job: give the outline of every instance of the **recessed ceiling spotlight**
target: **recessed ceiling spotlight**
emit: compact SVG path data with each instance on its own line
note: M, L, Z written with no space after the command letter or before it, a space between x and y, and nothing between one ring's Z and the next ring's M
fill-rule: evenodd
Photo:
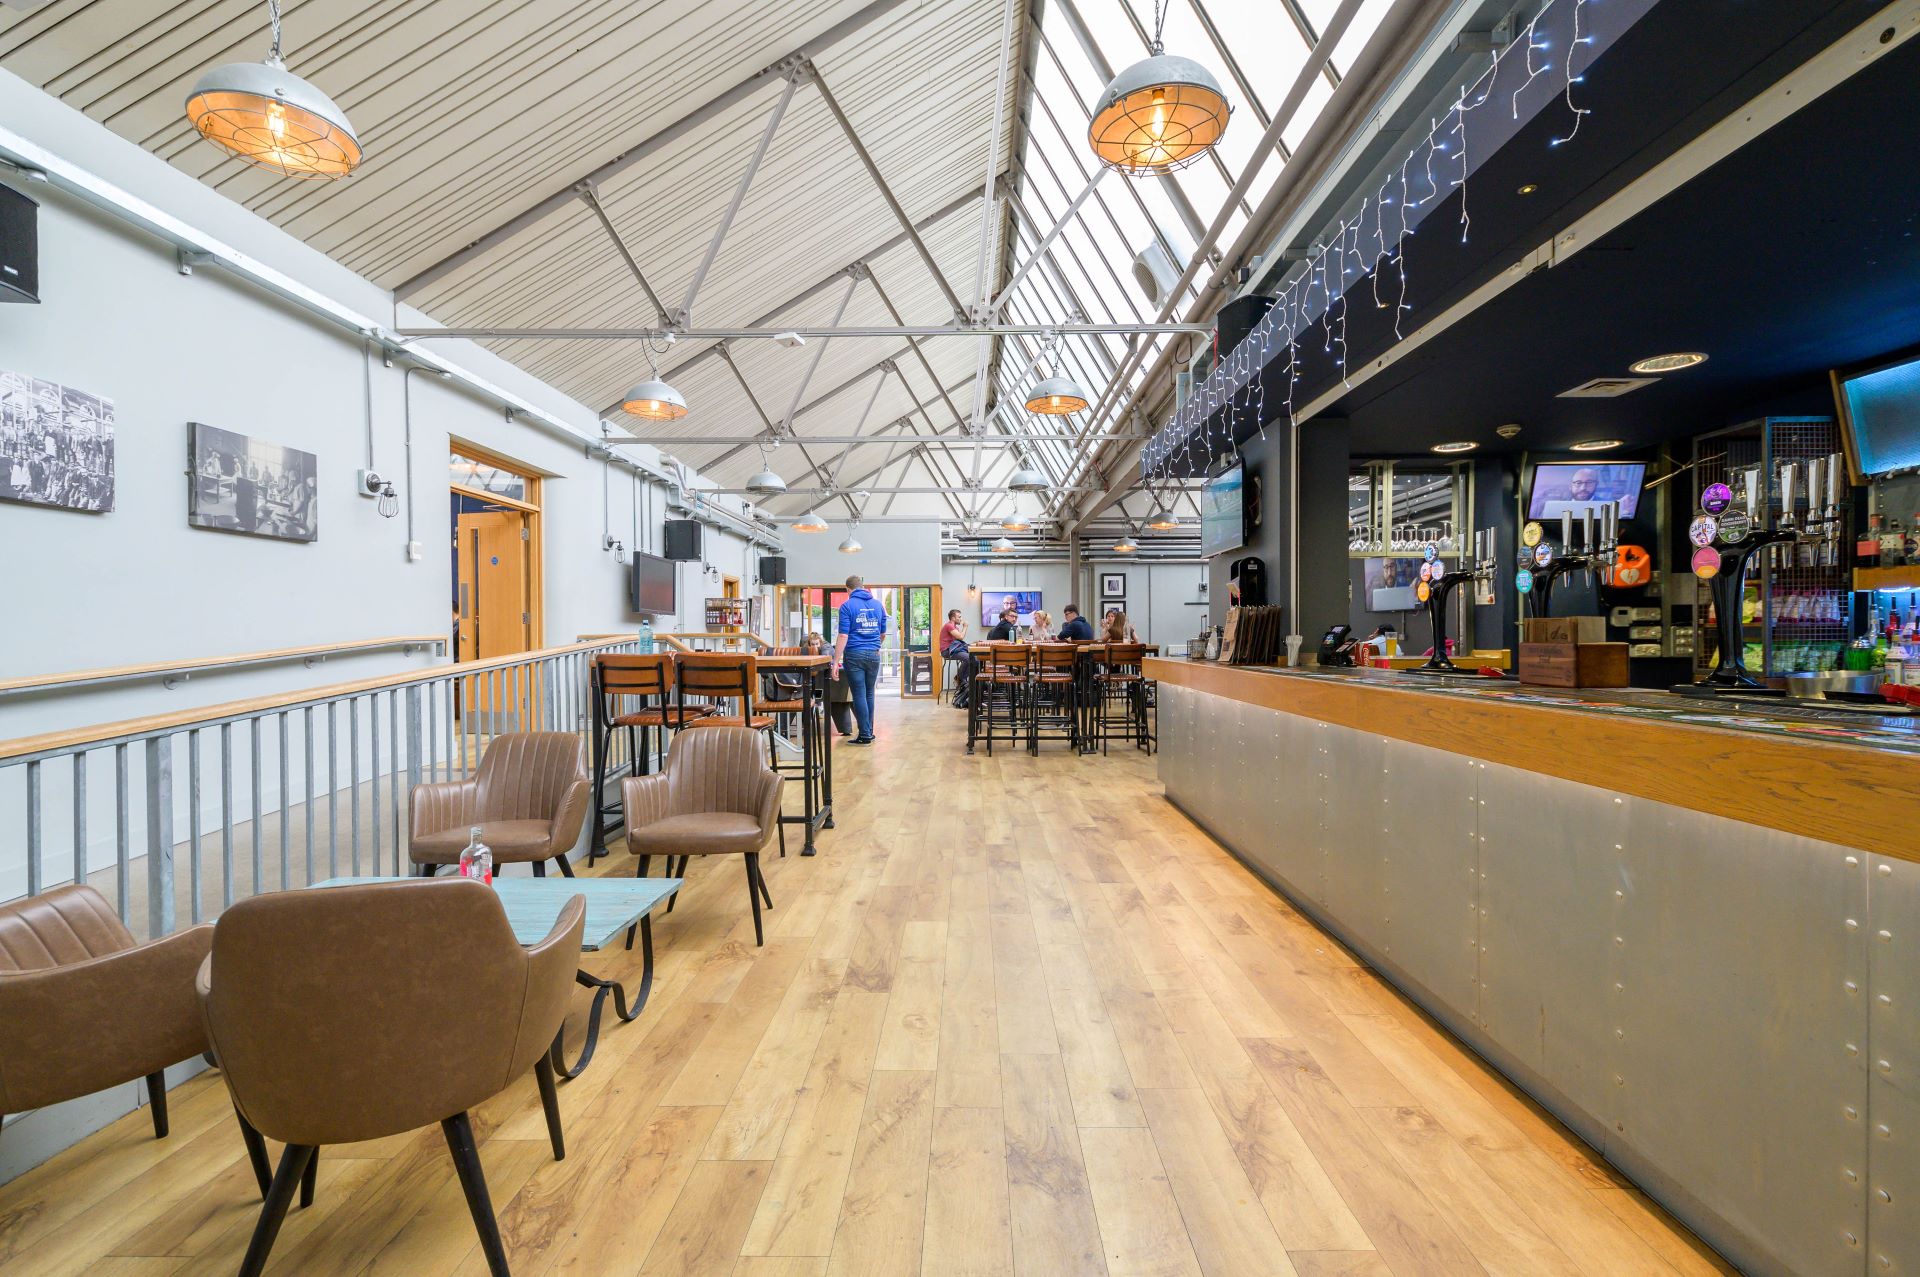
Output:
M1623 441L1618 439L1596 439L1584 441L1571 445L1570 450L1576 452L1595 452L1609 450L1623 446Z
M1436 453L1449 454L1469 452L1475 449L1479 446L1477 442L1465 441L1455 441L1433 445L1431 451Z
M1636 374L1661 374L1690 368L1705 362L1709 357L1703 352L1680 352L1646 358L1631 364L1629 371Z
M1518 423L1506 423L1496 427L1495 434L1502 439L1511 439L1517 437L1522 431L1522 426Z
M1538 185L1534 183L1527 183L1520 186L1517 193L1523 196L1532 195L1538 191Z

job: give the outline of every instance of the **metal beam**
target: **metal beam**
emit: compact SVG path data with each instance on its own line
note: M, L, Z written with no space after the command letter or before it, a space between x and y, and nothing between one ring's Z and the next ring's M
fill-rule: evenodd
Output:
M815 347L804 374L796 386L788 409L778 431L782 435L791 435L793 431L793 422L808 388L826 351L827 339L822 339ZM832 325L839 326L865 271L857 267L848 276L847 285L833 316Z
M810 67L813 83L853 149L951 306L956 317L965 317L966 311L913 222L908 216L839 104L817 67Z
M825 445L868 444L912 444L929 441L929 435L918 433L902 435L831 435L797 434L781 439L766 435L721 437L688 435L655 436L608 439L607 443L618 445L646 445L664 448L675 447L773 444L777 442L796 442ZM1025 434L991 434L981 440L986 446L1005 447L1019 446L1030 441L1075 442L1083 437L1077 433L1048 432ZM1140 435L1107 436L1118 441L1142 441L1149 436Z
M796 71L790 71L786 78L786 84L769 117L763 132L701 260L691 279L681 307L674 318L677 326L683 327L690 323L694 301L750 188L753 179L766 157L785 112L795 93L801 75Z
M664 326L671 322L664 306L599 201L597 190L589 183L582 183L577 189L578 196L596 216L621 257L655 309L659 322Z
M1018 286L1036 263L1048 254L1053 243L1078 213L1080 208L1093 193L1107 170L1103 165L1096 168L1091 178L1075 197L994 299L988 311L989 316L997 316Z
M677 340L724 341L772 339L796 334L805 339L888 337L984 337L1020 335L1187 334L1204 335L1211 332L1211 325L1190 322L977 324L956 322L931 325L862 325L785 328L765 327L672 329L654 326L634 328L594 328L471 326L397 329L396 334L405 341L443 339L660 341L671 337Z
M568 205L581 182L599 186L650 157L654 152L683 133L715 119L816 53L826 50L901 6L905 0L875 0L778 60L663 127L600 166L400 283L394 290L395 300L403 300Z

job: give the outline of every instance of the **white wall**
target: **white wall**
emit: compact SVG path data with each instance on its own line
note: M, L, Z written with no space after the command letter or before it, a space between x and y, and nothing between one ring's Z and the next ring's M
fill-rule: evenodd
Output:
M783 538L787 563L787 581L794 585L840 585L848 575L857 573L875 584L930 584L940 579L940 525L936 522L905 524L876 524L863 527L858 535L864 550L854 554L842 554L836 549L849 533L850 523L836 519L831 508L823 512L833 522L829 532L809 534L786 531Z
M1204 563L1096 562L1088 565L1079 588L1074 588L1066 562L1024 565L991 561L952 561L942 569L943 608L962 607L976 638L982 633L979 601L966 593L970 583L984 590L1039 589L1045 606L1059 625L1063 604L1076 602L1096 625L1105 608L1100 597L1101 575L1112 573L1124 574L1128 615L1144 641L1170 645L1183 642L1199 633L1206 611L1200 586L1206 581Z

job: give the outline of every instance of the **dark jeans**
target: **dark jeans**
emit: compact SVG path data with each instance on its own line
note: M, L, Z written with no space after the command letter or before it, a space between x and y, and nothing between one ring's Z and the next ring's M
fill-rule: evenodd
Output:
M844 654L844 673L849 682L859 738L871 738L873 734L875 692L879 680L881 660L879 651L849 651Z
M972 689L978 666L978 660L972 655L964 642L955 642L943 653L943 657L954 661L958 667L957 684L954 697L954 704L964 704Z

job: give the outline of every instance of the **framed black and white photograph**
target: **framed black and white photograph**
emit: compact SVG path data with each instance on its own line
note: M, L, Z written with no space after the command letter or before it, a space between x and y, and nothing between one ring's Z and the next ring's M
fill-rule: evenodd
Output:
M200 423L190 423L189 522L191 526L310 543L317 538L317 460L315 455Z
M71 387L9 371L0 371L0 499L78 511L103 512L113 510L115 493L115 433L113 401Z
M1110 602L1124 598L1126 591L1126 575L1122 573L1103 573L1101 579L1101 598Z

